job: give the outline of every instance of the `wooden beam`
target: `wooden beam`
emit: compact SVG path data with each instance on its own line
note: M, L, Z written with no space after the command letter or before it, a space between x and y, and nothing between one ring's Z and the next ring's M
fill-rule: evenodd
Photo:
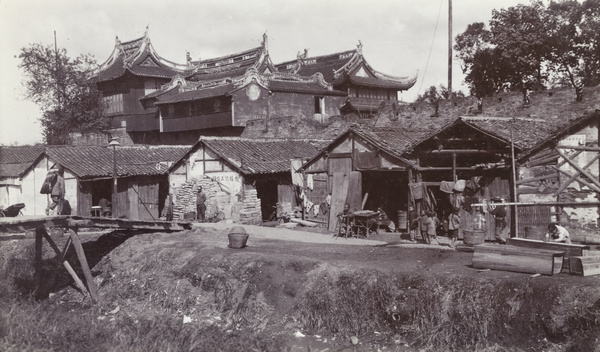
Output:
M98 296L97 287L94 281L82 246L78 234L72 229L68 229L74 247L82 268L86 281L88 290L91 298L94 303L98 302Z
M487 150L475 149L445 149L439 150L431 150L427 151L425 150L421 151L417 151L416 154L455 154L509 154L511 150L499 149L491 149Z
M600 188L600 181L593 176L591 175L580 167L561 151L557 149L557 151L569 164L583 175L587 177L590 181Z
M71 238L69 237L62 252L60 250L52 238L48 235L45 229L43 233L45 238L57 255L58 262L63 264L68 273L70 274L74 281L76 285L82 292L85 295L88 291L85 286L72 267L68 261L64 259L67 250L71 242ZM54 277L56 272L51 276Z
M600 188L599 188L592 184L586 181L580 177L576 177L576 180L581 183L583 184L592 190L598 192L600 192ZM568 177L571 177L574 176L562 170L555 167L556 170ZM559 193L561 192L557 192L555 193Z
M565 189L574 181L579 178L580 173L576 172L575 174L570 176L568 180L566 180L564 184L563 184L559 187L558 191L556 191L554 195L557 195ZM600 158L600 154L598 154L589 162L582 168L585 169L591 166L594 162Z
M555 147L557 148L564 149L569 149L581 151L593 151L600 152L600 147L586 146L571 146L559 145Z
M35 295L37 298L41 298L40 293L41 293L42 279L41 265L42 261L42 249L43 243L42 241L43 237L43 233L46 230L42 227L38 227L35 231L35 248L34 267Z
M551 178L558 179L558 176L555 174L551 174L553 175L545 175L527 179L520 180L516 182L517 185L527 183L543 180L548 179L553 179Z

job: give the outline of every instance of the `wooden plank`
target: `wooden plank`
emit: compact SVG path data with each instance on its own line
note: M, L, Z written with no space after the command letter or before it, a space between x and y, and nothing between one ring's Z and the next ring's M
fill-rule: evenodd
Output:
M562 270L564 252L532 248L519 247L507 245L482 244L474 246L474 250L472 260L473 267L477 269L488 269L527 273L535 274L552 275L558 273Z
M563 270L569 270L570 264L569 258L576 256L583 256L585 251L590 250L590 246L586 245L570 244L555 242L548 242L530 239L518 238L509 238L507 244L515 246L533 248L561 251L565 252L563 263Z
M591 250L589 245L570 244L555 242L547 242L536 240L520 238L510 238L507 243L513 246L543 249L557 251L565 251L564 257L583 256L584 250Z
M0 232L11 233L21 233L27 231L33 231L40 227L52 228L53 227L90 227L138 230L169 231L179 231L191 229L191 223L183 221L172 222L168 221L150 221L110 218L85 217L73 216L54 216L52 217L30 218L26 217L10 218L10 220L4 220L8 218L0 219Z
M588 276L600 274L600 256L581 256L577 257L570 257L570 273L576 275Z
M329 223L329 231L335 231L337 223L337 215L342 212L346 201L347 196L348 184L349 178L347 174L339 172L333 173L332 190L332 194L330 214Z
M98 295L97 288L92 275L80 241L77 233L72 229L68 229L74 247L77 255L80 262L81 267L85 277L89 293L91 298L94 303L98 302Z
M549 179L558 179L558 175L557 174L554 174L550 175L545 175L531 178L527 179L518 180L516 183L518 185L526 183Z
M350 206L351 209L361 210L363 209L362 200L362 179L361 172L355 171L350 172L346 201Z
M43 243L42 241L43 237L43 233L46 232L44 228L38 226L35 233L35 247L34 268L35 272L34 273L35 287L36 293L36 297L40 298L39 296L41 292L42 280L41 266L42 258L42 247Z
M559 145L555 148L565 149L569 149L581 151L594 151L598 152L600 151L600 147L588 146L573 146L563 145Z

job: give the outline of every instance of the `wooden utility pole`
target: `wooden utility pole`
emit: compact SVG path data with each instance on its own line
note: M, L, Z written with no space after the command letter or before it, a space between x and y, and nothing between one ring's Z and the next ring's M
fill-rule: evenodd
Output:
M448 99L452 99L452 0L448 0L449 9L448 28Z

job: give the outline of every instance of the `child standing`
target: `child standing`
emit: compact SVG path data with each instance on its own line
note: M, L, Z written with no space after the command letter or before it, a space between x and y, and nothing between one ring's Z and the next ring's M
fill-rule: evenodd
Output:
M426 214L428 215L429 221L427 224L427 233L428 241L429 245L431 242L431 238L436 239L436 229L439 223L439 220L436 215L434 211L430 211Z
M450 248L454 248L455 247L455 243L458 237L458 235L460 224L460 217L459 213L460 209L458 207L454 207L452 213L449 215L448 220L449 237L451 238Z
M421 215L419 218L419 229L424 242L428 244L430 243L429 232L428 233L429 224L431 223L431 219L428 217L426 212L425 211L421 211Z

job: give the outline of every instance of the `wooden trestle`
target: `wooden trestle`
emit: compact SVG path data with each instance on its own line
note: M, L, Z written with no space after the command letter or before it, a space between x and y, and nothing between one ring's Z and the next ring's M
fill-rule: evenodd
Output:
M191 224L187 222L145 221L124 219L68 216L52 216L54 217L32 218L21 217L11 218L3 218L0 222L0 233L20 233L28 231L35 231L35 275L36 295L40 291L42 283L42 273L41 269L43 240L45 239L56 254L58 263L62 264L74 280L75 284L84 294L88 293L94 303L98 301L98 290L95 283L78 234L78 228L92 228L130 230L165 231L179 231L191 229ZM57 228L68 228L69 237L62 251L47 232L47 228ZM65 257L70 245L74 247L84 275L85 283L81 280Z

